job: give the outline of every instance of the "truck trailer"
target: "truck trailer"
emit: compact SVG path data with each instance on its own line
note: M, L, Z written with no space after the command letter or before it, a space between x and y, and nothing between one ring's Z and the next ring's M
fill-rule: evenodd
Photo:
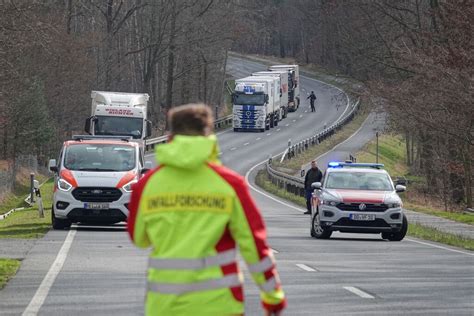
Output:
M269 71L286 71L288 74L288 93L289 107L289 111L292 112L296 111L299 107L300 103L300 90L299 65L273 65L268 68Z
M267 77L277 77L280 82L280 87L279 92L277 88L277 94L280 99L280 120L287 117L289 105L288 92L288 77L287 72L282 70L283 71L263 71L252 73L252 76Z

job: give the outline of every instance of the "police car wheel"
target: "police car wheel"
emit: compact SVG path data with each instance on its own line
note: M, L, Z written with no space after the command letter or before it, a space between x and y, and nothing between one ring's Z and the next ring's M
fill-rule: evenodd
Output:
M406 217L403 213L403 218L402 227L400 231L399 232L389 233L382 233L382 238L391 241L399 241L403 240L407 232L408 228L408 222Z
M319 213L316 213L314 217L312 219L311 232L311 236L317 239L329 239L332 233L332 231L322 228L319 223Z
M71 225L71 221L64 219L57 219L54 213L54 207L52 206L51 210L51 214L52 228L56 230L69 228Z

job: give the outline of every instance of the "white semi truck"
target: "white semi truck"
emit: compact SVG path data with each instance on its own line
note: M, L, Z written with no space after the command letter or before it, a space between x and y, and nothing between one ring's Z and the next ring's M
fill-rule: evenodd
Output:
M289 107L289 111L293 112L297 110L300 104L300 86L299 69L299 65L273 65L268 68L269 71L286 71L288 74L288 93Z
M130 136L139 142L143 143L145 139L151 135L151 123L147 118L147 107L149 95L145 93L131 93L117 92L91 91L92 102L91 115L86 121L85 126L85 131L92 135L103 135Z
M262 71L253 73L252 76L267 77L277 77L280 82L280 87L279 92L277 88L278 97L280 98L280 120L287 117L289 107L288 90L288 78L287 71L281 70L283 71Z
M259 77L251 76L236 80L235 90L233 94L233 125L234 131L258 131L262 132L278 125L280 107L275 104L275 90L279 87L279 83L276 77Z

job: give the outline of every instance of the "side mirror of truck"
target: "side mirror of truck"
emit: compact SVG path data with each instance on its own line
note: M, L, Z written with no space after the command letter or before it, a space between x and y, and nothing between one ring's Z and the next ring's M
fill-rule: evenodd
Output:
M58 170L57 163L56 165L56 160L54 159L50 159L49 162L48 167L51 172L57 172Z
M85 124L84 131L89 134L91 134L91 122L93 117L90 117L85 120Z
M266 104L269 100L269 96L267 95L265 95L265 102Z
M152 134L152 122L150 120L146 120L146 131L145 138L147 138L151 136Z

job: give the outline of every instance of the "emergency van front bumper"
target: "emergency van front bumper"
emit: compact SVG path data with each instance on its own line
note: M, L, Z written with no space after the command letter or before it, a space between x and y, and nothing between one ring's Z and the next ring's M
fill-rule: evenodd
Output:
M126 192L122 189L111 188L94 188L96 192L104 191L91 198L86 195L80 195L75 191L83 188L75 188L67 192L58 190L54 194L54 204L53 204L55 216L60 219L68 219L74 222L114 223L126 221L129 213L128 206L130 199L131 193ZM116 199L100 195L108 193L113 189L116 195Z

